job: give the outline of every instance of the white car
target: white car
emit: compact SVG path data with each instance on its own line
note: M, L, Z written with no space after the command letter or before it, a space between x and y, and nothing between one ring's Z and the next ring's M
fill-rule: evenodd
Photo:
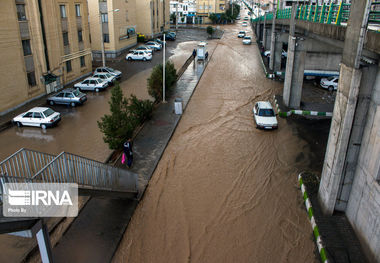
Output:
M274 111L269 101L260 101L255 104L255 105L253 109L254 118L256 123L256 127L258 128L267 129L276 129L278 128L278 124L276 116Z
M244 40L242 41L244 45L251 45L252 41L251 42L251 37L250 36L246 36L242 39Z
M159 50L161 50L162 46L162 45L154 41L149 41L145 43L145 46L149 47L156 51Z
M287 52L284 50L282 50L281 56L284 58L288 57L287 56ZM268 50L264 52L264 56L268 57L269 59L270 57L270 50Z
M242 25L243 27L247 27L248 26L247 22L243 22Z
M98 78L108 82L109 85L113 85L116 81L116 77L115 76L108 73L97 73L92 76L94 78Z
M123 73L119 71L111 68L109 67L99 67L95 69L94 74L99 73L108 73L114 76L118 79L120 79L122 74Z
M243 38L246 34L246 32L244 31L239 31L238 36L238 38Z
M51 127L58 123L61 119L60 113L56 112L49 108L45 107L35 107L26 112L21 114L17 116L12 120L18 127L25 126L30 126L41 127L42 129L46 129L47 127Z
M135 49L130 50L129 53L132 53L136 51L144 51L148 53L153 54L153 49L147 46L140 46Z
M126 56L126 60L132 61L133 60L144 60L142 61L152 60L152 54L142 51L135 51L131 53L130 53Z
M108 86L108 82L103 80L99 78L95 78L91 77L89 78L87 78L81 82L75 84L74 87L79 89L80 91L85 90L93 91L98 92L101 90L105 90Z
M322 88L327 89L330 91L337 90L338 86L339 77L337 76L333 76L326 78L322 78L320 84Z

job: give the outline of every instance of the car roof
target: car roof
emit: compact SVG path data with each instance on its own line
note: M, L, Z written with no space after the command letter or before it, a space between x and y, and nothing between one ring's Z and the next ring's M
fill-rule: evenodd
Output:
M258 104L259 108L262 109L273 109L273 108L270 102L268 101L260 101L255 104Z
M94 76L97 75L101 75L110 74L107 72L98 72L94 74Z
M48 109L50 108L47 107L35 107L27 111L29 112L30 111L39 112L43 112Z
M100 78L91 77L89 77L85 79L86 80L97 80ZM83 81L84 81L84 80L83 80Z

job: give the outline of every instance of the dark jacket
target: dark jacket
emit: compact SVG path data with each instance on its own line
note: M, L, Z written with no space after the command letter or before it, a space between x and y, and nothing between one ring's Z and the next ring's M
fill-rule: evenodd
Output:
M123 149L125 154L127 157L128 158L132 157L133 156L133 152L132 148L133 146L132 142L128 142L128 141L124 143L123 148L125 149Z

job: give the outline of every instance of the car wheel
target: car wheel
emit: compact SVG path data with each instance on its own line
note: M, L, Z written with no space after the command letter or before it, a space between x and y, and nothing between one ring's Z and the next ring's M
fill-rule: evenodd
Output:
M130 57L128 57L128 61L131 61L133 59Z
M334 89L334 87L333 86L329 86L328 89L328 91L332 92Z
M45 130L47 128L46 124L41 124L41 128Z
M144 57L143 60L144 61L148 60Z
M22 127L22 123L20 122L16 122L16 124L18 127Z
M99 92L99 88L97 88L96 87L95 92Z
M50 100L49 103L49 104L53 106L54 105L54 101Z
M75 102L71 102L70 104L73 108L74 107L76 106Z

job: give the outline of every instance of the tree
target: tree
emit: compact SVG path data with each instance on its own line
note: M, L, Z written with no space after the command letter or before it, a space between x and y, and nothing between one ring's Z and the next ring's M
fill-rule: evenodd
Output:
M98 123L98 126L104 135L103 141L108 144L110 149L121 149L124 142L128 138L132 137L134 129L137 125L137 119L132 115L128 109L128 100L124 97L120 87L117 83L111 91L111 97L109 102L111 115L104 115Z
M210 13L209 16L209 18L212 22L213 23L215 24L218 20L218 16L214 13Z
M207 26L206 30L207 32L210 36L211 37L213 35L214 29L212 26Z
M156 101L161 101L162 99L162 94L163 78L162 80L163 72L163 68L162 64L159 64L154 67L150 77L148 79L148 94L155 98ZM166 96L169 96L172 89L173 84L176 82L177 78L176 70L173 63L169 61L167 63L166 61L165 72L165 92Z
M176 14L174 13L173 12L170 16L170 20L174 21L173 22L173 24L176 24Z

